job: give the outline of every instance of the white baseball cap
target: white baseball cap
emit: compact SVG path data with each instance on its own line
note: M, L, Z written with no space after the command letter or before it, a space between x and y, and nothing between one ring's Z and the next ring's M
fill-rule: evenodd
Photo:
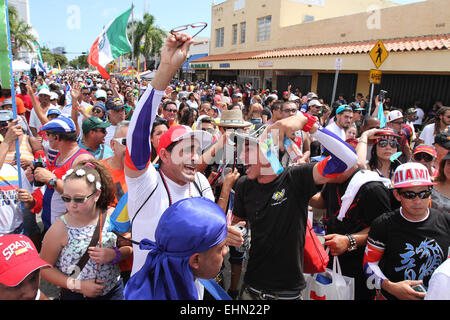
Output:
M403 118L403 115L401 111L397 110L394 110L389 112L386 118L386 122L391 122L396 120L400 118Z
M428 169L422 164L414 162L408 162L397 167L394 174L394 182L393 184L394 188L400 188L420 186L427 186L436 185L431 180Z
M43 88L39 91L38 95L46 95L51 96L51 94L49 90L50 89L48 89L44 87L45 88Z

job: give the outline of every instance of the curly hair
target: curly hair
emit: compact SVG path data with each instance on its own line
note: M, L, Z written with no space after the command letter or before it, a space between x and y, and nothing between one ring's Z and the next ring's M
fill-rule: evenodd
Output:
M100 162L96 160L84 160L74 167L72 173L66 176L64 182L69 180L80 179L84 179L88 185L92 185L94 190L96 182L101 182L101 194L96 204L97 208L103 211L108 209L108 207L114 203L115 199L115 190L113 180L111 175L108 169ZM82 169L87 173L82 176L78 176L76 173L78 169ZM88 180L88 175L91 174L96 178L93 182Z

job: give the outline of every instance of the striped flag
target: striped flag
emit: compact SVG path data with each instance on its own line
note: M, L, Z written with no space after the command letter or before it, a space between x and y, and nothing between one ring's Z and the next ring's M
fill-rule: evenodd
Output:
M125 193L121 198L117 204L115 209L110 217L110 225L108 231L116 231L120 233L125 233L131 230L131 224L128 213L128 193Z
M132 51L132 47L128 39L126 31L129 17L133 8L132 7L113 20L108 24L97 38L91 48L88 57L88 63L93 66L96 67L104 79L110 79L109 72L105 69L106 65L116 58Z

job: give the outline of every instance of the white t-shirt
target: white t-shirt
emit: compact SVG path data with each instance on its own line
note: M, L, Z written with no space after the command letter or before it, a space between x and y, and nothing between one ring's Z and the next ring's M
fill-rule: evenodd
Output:
M169 206L169 198L160 175L154 167L150 165L144 174L137 178L131 178L126 175L126 181L128 188L128 210L130 219L132 222L132 239L138 242L145 238L155 242L155 233L157 225L163 213ZM196 197L201 196L193 182L182 186L172 181L166 176L164 176L173 203L183 199L189 198L189 196ZM143 267L148 254L148 250L140 250L138 245L133 244L133 263L131 276ZM202 173L196 173L195 181L202 192L203 197L215 201L214 196L207 178ZM137 210L142 206L152 192L152 195L141 209L136 215Z
M416 108L417 114L416 112L417 118L414 122L414 124L416 124L421 125L423 120L424 115L425 115L424 111L420 108Z
M433 273L430 279L427 293L424 299L427 300L450 300L450 259L445 260Z
M424 144L429 145L430 145L434 144L434 140L435 136L434 132L435 128L435 124L433 123L424 127L424 128L419 137L419 139L424 141Z
M29 120L29 124L30 128L34 128L38 130L36 131L39 131L39 129L42 125L42 124L37 115L34 108L31 111Z
M346 140L346 134L344 129L337 126L336 122L334 122L325 127L327 129L335 134L344 141Z
M5 162L0 170L0 235L8 234L11 233L23 223L23 213L21 209L20 203L17 199L18 195L16 190L19 188L18 177L18 172L15 166L6 163ZM33 192L32 188L27 179L24 173L24 170L21 170L22 184L22 188L31 193Z
M187 102L186 102L189 106L191 108L198 109L198 105L196 101L193 101L187 100Z

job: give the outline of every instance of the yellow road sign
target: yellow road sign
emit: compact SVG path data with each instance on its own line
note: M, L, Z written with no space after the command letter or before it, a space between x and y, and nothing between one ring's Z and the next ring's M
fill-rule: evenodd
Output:
M369 82L372 84L380 84L381 82L382 75L382 71L374 69L371 69L370 71Z
M389 54L382 41L380 40L379 40L372 49L369 54L377 69L381 66L381 64L385 61Z

